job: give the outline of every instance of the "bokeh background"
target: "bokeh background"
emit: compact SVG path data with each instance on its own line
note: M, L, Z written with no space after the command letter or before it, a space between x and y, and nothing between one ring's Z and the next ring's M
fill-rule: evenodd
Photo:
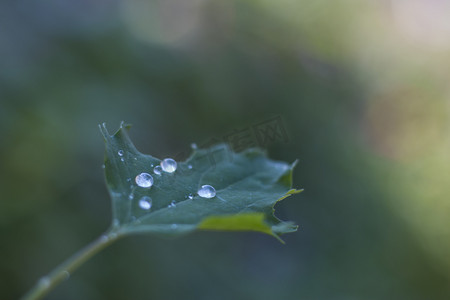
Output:
M110 131L116 130L122 120L134 124L130 134L139 150L161 158L187 152L192 142L202 143L280 116L290 139L276 139L266 147L272 158L291 162L298 158L294 186L306 191L277 205L277 216L300 224L299 232L284 236L285 246L269 236L253 233L198 233L174 240L145 236L127 237L93 258L50 294L47 299L391 299L450 299L450 287L450 1L441 0L398 0L366 1L246 0L216 1L212 0L0 1L0 299L17 299L41 277L77 250L101 234L109 226L111 208L102 171L104 144L96 125L105 121Z

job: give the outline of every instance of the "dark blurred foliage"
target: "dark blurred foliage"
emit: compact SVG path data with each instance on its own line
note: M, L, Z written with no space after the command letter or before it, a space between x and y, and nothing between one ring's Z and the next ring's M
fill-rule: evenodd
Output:
M124 239L92 259L50 294L47 299L439 299L450 297L448 198L448 72L443 61L448 62L448 38L437 44L419 33L410 40L401 35L410 10L418 1L400 7L397 0L355 5L352 1L279 1L211 1L207 0L163 1L4 1L0 3L0 214L0 297L13 300L27 291L36 280L108 228L111 208L101 169L104 147L97 125L105 121L110 131L116 130L122 120L133 124L130 134L139 150L160 157L185 156L192 142L203 144L280 116L289 141L277 138L267 146L270 157L291 162L299 158L293 185L306 191L277 205L277 216L284 220L293 220L301 226L299 232L284 236L286 246L271 237L252 233L198 233L171 241L143 235ZM439 1L429 1L432 10Z

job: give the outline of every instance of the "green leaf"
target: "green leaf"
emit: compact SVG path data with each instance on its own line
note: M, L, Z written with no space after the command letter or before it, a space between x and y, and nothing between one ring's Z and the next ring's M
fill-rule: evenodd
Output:
M177 235L199 230L256 231L265 233L276 237L280 234L296 231L297 226L289 222L283 222L274 216L274 205L279 201L302 190L291 189L293 168L295 164L290 165L286 163L268 159L261 149L249 149L240 153L234 153L223 143L207 149L194 149L192 155L184 162L179 162L176 171L172 173L163 172L159 176L152 171L154 167L160 165L161 160L141 153L136 149L127 134L128 126L122 123L118 131L111 137L104 124L100 128L106 143L105 172L107 186L112 199L113 217L112 230L118 234L149 233L164 235ZM134 180L140 173L149 173L154 179L153 185L149 188L139 187ZM216 196L212 198L202 198L197 193L198 189L205 184L215 187ZM151 209L143 209L139 204L143 197L151 197Z

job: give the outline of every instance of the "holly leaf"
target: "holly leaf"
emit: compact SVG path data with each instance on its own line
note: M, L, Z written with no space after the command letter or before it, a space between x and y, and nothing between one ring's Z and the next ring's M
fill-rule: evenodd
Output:
M161 160L150 155L140 153L132 143L127 133L130 126L122 124L114 135L109 134L104 124L99 126L106 142L105 169L106 182L112 201L113 219L112 232L122 235L137 233L148 233L162 235L178 235L200 230L245 231L257 231L271 235L279 239L280 234L297 231L297 226L290 222L284 222L274 216L274 205L279 201L302 190L291 189L293 169L295 165L268 159L265 153L259 149L251 149L238 153L233 152L226 144L220 144L207 149L194 149L190 157L185 162L177 162L177 168L173 173L153 169L161 164ZM204 185L209 185L215 189L215 194L205 194L211 198L201 197L198 192Z

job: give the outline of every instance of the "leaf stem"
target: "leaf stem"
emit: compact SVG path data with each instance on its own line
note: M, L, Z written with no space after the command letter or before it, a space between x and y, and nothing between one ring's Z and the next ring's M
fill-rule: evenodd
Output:
M111 229L105 233L76 253L57 267L47 275L40 278L31 290L27 294L22 297L22 300L36 300L41 299L45 296L58 285L69 278L71 273L72 273L80 266L90 258L100 251L114 242L121 236Z

